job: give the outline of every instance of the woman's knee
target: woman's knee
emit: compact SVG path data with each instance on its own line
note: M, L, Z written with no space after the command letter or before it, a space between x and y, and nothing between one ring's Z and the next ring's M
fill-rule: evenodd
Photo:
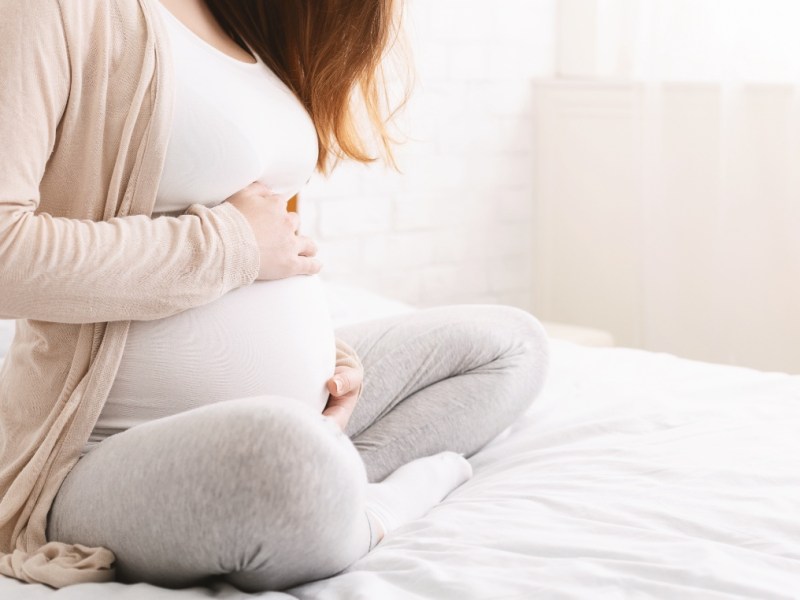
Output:
M542 387L549 367L550 353L549 338L542 324L533 314L517 307L506 305L492 305L492 310L496 312L500 321L504 324L503 333L510 341L509 353L520 356L517 365L521 371L528 374L531 380L528 384L528 390L535 396Z
M448 307L449 317L454 326L452 333L467 347L481 346L495 358L512 355L525 354L532 360L541 365L546 364L549 357L549 346L548 337L542 324L534 315L520 308L508 305L494 304L467 304Z
M350 440L332 420L312 411L266 400L271 409L263 411L258 401L240 403L227 418L231 428L249 450L234 456L231 462L244 461L252 485L240 505L243 510L250 503L258 506L256 524L246 517L237 523L242 544L234 564L229 565L228 581L247 591L275 590L335 574L359 558L368 544L368 535L364 529L364 508L367 478L362 459Z
M228 406L220 409L218 429L220 472L230 474L243 492L252 494L254 498L243 500L268 499L275 504L269 507L284 519L301 520L316 525L325 508L323 502L339 502L345 494L366 493L358 487L366 482L365 468L358 452L350 440L331 419L289 399L273 396L265 396L226 402Z
M503 309L511 323L509 327L510 335L514 336L526 357L526 361L534 376L534 392L538 393L542 386L549 368L550 356L550 347L548 335L541 322L532 314L519 308L510 306L502 306Z
M460 315L461 321L471 323L471 327L478 328L478 333L474 335L473 343L486 346L485 351L493 356L489 364L493 370L505 373L502 386L509 389L506 395L509 402L516 402L514 410L518 412L527 408L538 395L544 384L549 368L550 354L549 339L541 322L532 314L520 308L508 305L492 304L464 305L464 312Z

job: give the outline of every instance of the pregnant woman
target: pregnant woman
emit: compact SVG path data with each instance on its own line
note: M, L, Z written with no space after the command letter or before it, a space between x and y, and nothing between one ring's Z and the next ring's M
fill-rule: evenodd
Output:
M389 0L240 1L204 0L0 0L0 294L0 317L17 319L16 334L0 375L0 574L56 587L91 581L147 582L168 587L195 586L219 577L246 591L279 590L341 572L375 547L389 531L424 514L473 474L468 458L524 413L543 385L548 359L546 335L536 318L519 309L497 305L448 305L333 329L313 240L299 234L299 217L286 206L316 169L327 173L333 158L372 161L355 121L357 96L389 161L392 153L380 110L378 67L397 26L398 6Z

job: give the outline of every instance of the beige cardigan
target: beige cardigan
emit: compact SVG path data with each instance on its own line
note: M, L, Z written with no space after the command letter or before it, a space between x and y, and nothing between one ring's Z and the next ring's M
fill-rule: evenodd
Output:
M0 373L0 573L28 582L41 582L57 588L76 583L114 580L113 553L108 549L45 540L47 515L60 485L78 459L108 395L122 355L130 321L163 318L216 299L232 289L255 281L260 261L256 239L245 217L227 202L211 208L195 203L181 216L151 218L169 134L173 105L172 67L168 41L152 0L0 0L0 318L17 319L17 332ZM353 349L337 339L337 364L361 365Z

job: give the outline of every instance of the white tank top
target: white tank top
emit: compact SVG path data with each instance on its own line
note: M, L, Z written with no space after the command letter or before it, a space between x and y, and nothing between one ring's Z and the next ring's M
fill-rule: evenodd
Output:
M135 425L211 403L263 394L285 395L288 401L305 402L321 412L329 396L325 385L335 368L335 337L323 286L317 275L302 275L273 281L259 281L230 291L216 301L158 320L132 322L115 382L82 455L103 439ZM193 202L213 206L258 179L285 200L296 194L312 175L318 156L317 137L312 121L299 100L259 58L252 64L229 56L197 36L157 1L169 35L175 72L175 112L153 216L181 213Z

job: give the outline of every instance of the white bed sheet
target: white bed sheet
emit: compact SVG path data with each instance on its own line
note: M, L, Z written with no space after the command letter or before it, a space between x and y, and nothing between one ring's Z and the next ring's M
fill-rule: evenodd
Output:
M56 590L0 577L0 598L25 600L129 598L139 600L207 598L286 600L572 598L800 598L800 377L692 361L665 354L622 348L590 348L551 339L552 363L544 391L523 417L470 459L475 475L425 516L390 533L378 547L339 575L280 592L245 594L226 584L176 591L143 584L84 584ZM338 324L405 311L412 308L353 288L331 285L332 308Z

